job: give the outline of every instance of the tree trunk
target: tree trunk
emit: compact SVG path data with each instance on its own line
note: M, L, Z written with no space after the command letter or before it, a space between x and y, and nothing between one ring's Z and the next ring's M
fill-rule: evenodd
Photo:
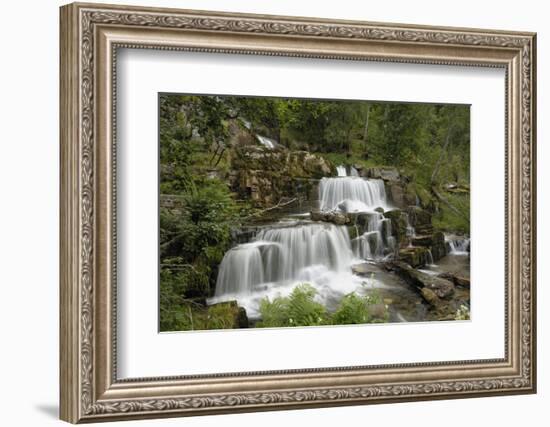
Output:
M451 136L450 138L454 125L455 124L451 122L448 128L447 131L443 148L437 161L431 176L431 182L432 186L436 184L436 178L444 156L447 152L448 145L450 144ZM455 116L451 116L451 121L454 117Z
M367 108L366 117L363 135L363 136L364 151L366 155L368 152L367 145L368 147L368 132L369 118L370 108L370 104L367 104Z

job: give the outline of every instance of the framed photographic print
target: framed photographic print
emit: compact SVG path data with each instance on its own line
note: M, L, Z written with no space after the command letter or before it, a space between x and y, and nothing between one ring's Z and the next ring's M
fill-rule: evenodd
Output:
M536 391L536 333L535 33L450 28L73 3L61 8L61 418L72 423L82 422L528 393Z

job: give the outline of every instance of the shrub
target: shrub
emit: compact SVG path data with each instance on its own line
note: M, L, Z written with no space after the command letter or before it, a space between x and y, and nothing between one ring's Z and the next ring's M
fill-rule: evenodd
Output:
M332 317L332 323L336 325L369 323L371 316L370 318L368 307L369 303L367 297L361 297L353 293L351 293L343 297L337 309Z
M259 327L274 327L297 326L311 326L327 324L328 318L325 307L313 299L317 291L308 284L301 284L294 289L289 297L277 297L272 301L266 298L261 301L260 306L260 311L262 319L257 325Z

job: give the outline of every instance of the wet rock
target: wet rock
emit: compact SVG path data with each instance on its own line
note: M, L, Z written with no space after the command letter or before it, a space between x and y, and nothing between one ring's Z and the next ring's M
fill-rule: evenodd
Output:
M452 281L456 286L459 286L470 289L470 278L462 275L450 272L445 272L447 273L440 274L438 277L448 280Z
M432 218L431 213L417 206L408 206L406 210L409 217L410 224L415 228L417 234L422 235L428 235L433 233Z
M445 241L443 233L437 231L437 237L435 232L433 238L433 242L431 248L432 257L434 262L439 260L447 255L447 250Z
M405 243L406 239L407 231L407 220L406 215L403 211L398 209L393 209L395 210L386 211L383 216L391 220L392 230L396 238L396 242L398 247Z
M387 310L385 304L381 303L377 303L379 304L372 304L368 306L368 312L372 320L386 320L387 314Z
M435 294L435 292L427 288L422 288L421 287L420 292L422 296L430 305L435 306L440 306L442 302L441 301L439 297Z
M373 210L376 212L384 214L382 213L384 213L384 209L382 207L378 207Z
M411 238L411 242L413 246L420 246L428 248L431 252L433 261L437 261L446 255L447 251L446 246L444 235L443 233L438 231L428 235L417 235Z
M453 283L446 279L440 277L427 274L414 269L409 265L403 262L393 262L391 267L398 275L410 284L421 290L425 299L427 294L431 299L431 293L427 291L422 291L422 289L427 289L441 299L447 299L453 296L455 288Z
M371 274L378 273L381 271L380 267L374 264L365 262L365 263L356 264L351 267L354 274L361 276L370 276Z
M351 221L350 217L344 213L336 211L331 211L327 212L318 210L312 210L310 213L310 218L314 221L320 221L329 222L338 225L345 225L350 223Z
M430 256L429 249L422 247L407 247L399 250L398 255L399 259L405 262L414 268L423 267L431 261Z

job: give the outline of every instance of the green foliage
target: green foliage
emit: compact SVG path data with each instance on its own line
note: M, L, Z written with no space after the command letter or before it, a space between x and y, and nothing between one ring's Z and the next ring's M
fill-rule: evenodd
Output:
M301 99L173 95L159 96L160 194L177 200L174 207L161 206L160 214L161 330L193 329L208 315L204 300L212 295L218 266L230 244L231 227L239 224L242 218L251 214L252 201L246 192L232 192L231 168L239 152L239 145L255 143L255 133L274 138L290 150L308 150L324 157L334 164L360 165L364 168L379 166L394 166L412 180L407 189L418 195L423 206L434 212L433 225L440 230L469 234L469 195L444 192L446 183L468 186L470 173L470 126L468 106ZM280 326L330 324L336 317L340 323L375 321L367 309L375 303L353 294L345 297L334 314L330 315L315 300L311 290L300 286L291 296L262 302L263 326ZM458 215L431 195L433 186L438 188L451 204L466 215ZM290 185L283 197L295 197ZM274 178L279 171L274 170L266 178ZM247 167L245 158L241 163Z
M388 313L384 306L384 317L370 315L369 308L382 304L380 296L375 293L365 296L360 296L354 293L349 294L343 297L334 313L328 313L323 305L314 300L316 290L307 284L301 284L296 287L289 297L277 297L270 301L266 298L260 302L260 311L262 319L256 326L261 327L313 326L328 325L361 324L388 321Z
M435 229L446 232L450 232L470 235L470 223L469 219L470 200L469 193L461 194L444 193L445 199L449 201L462 215L458 214L443 204L440 204L440 208L438 213L434 215L432 221Z
M370 321L370 317L368 309L368 301L366 297L361 297L353 293L351 293L343 297L338 308L332 317L332 322L335 324L356 324L367 323Z
M207 307L189 300L183 300L180 304L171 306L161 305L161 314L160 331L167 331L203 330L222 329L233 329L239 327L239 308L237 304L229 302L225 303L221 303Z
M325 307L313 299L317 291L308 284L301 284L294 289L289 297L277 297L271 302L267 299L262 300L260 304L260 312L263 320L256 326L260 327L310 326L322 325L327 323L327 315Z
M160 214L160 262L161 326L172 328L177 324L184 325L183 318L188 315L182 312L182 300L202 298L212 296L217 268L230 244L231 226L238 218L238 210L226 185L218 180L206 180L183 194L180 200L182 205L180 212L161 207Z

